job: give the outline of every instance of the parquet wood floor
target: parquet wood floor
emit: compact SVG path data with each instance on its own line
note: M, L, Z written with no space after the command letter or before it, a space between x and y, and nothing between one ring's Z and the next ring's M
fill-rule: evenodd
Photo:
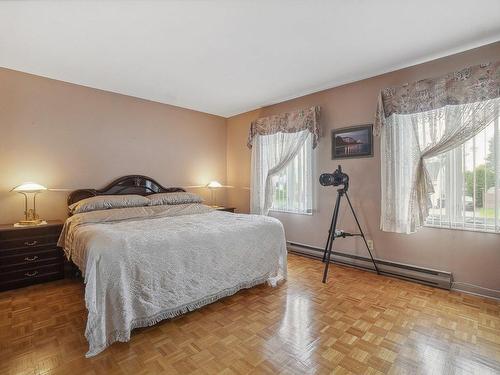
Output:
M289 280L277 288L262 286L244 291L176 319L162 322L154 326L134 331L130 343L116 343L99 355L88 360L84 357L87 347L84 332L86 317L82 283L74 280L64 280L7 292L0 293L0 374L325 374L500 374L500 302L432 288L354 269L332 266L328 285L321 284L322 262L292 255L289 259Z

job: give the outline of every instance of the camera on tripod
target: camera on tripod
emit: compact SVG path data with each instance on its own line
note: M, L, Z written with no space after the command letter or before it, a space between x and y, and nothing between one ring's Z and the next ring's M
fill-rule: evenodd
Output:
M337 238L342 238L354 236L360 236L363 240L374 266L375 271L379 274L379 270L369 247L362 229L347 192L349 185L349 176L343 172L340 164L337 169L332 173L324 173L320 175L319 181L322 186L336 186L343 185L343 187L337 190L337 197L333 212L332 219L328 233L328 237L323 254L323 261L325 264L322 283L326 283L333 246L333 241ZM344 195L347 200L349 206L359 230L359 233L351 233L337 229L337 223L339 215L341 200Z
M332 173L324 173L320 175L319 181L322 186L335 186L344 185L344 189L347 190L349 182L349 176L345 173L342 172L342 168L340 164L337 169Z

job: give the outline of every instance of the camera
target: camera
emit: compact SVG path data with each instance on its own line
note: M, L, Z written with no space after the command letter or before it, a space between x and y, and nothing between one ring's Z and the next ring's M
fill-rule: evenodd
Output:
M339 165L337 169L332 173L324 173L320 175L319 181L322 186L335 186L344 185L344 187L347 187L349 182L349 176L345 173L342 172L342 169L340 165Z

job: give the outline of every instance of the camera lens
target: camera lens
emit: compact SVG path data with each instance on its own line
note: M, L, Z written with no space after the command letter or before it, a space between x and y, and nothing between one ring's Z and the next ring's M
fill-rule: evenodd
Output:
M329 173L325 173L320 175L319 181L322 186L329 186L334 184L334 179L335 181L333 174Z

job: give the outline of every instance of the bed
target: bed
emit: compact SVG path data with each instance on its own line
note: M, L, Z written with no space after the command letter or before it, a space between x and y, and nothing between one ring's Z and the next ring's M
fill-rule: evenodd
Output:
M261 216L229 213L215 210L198 202L180 202L176 204L143 205L128 207L101 209L73 214L66 220L59 242L66 255L81 271L85 284L85 300L88 316L85 335L89 343L88 357L94 356L116 341L129 341L131 332L134 328L152 325L164 319L171 318L198 308L243 289L267 282L273 287L286 278L287 251L283 227L279 221L273 218ZM88 189L78 190L68 196L68 205L72 207L93 197L103 198L132 195L152 198L166 193L169 198L186 191L180 188L165 188L153 179L143 176L124 176L101 190Z

